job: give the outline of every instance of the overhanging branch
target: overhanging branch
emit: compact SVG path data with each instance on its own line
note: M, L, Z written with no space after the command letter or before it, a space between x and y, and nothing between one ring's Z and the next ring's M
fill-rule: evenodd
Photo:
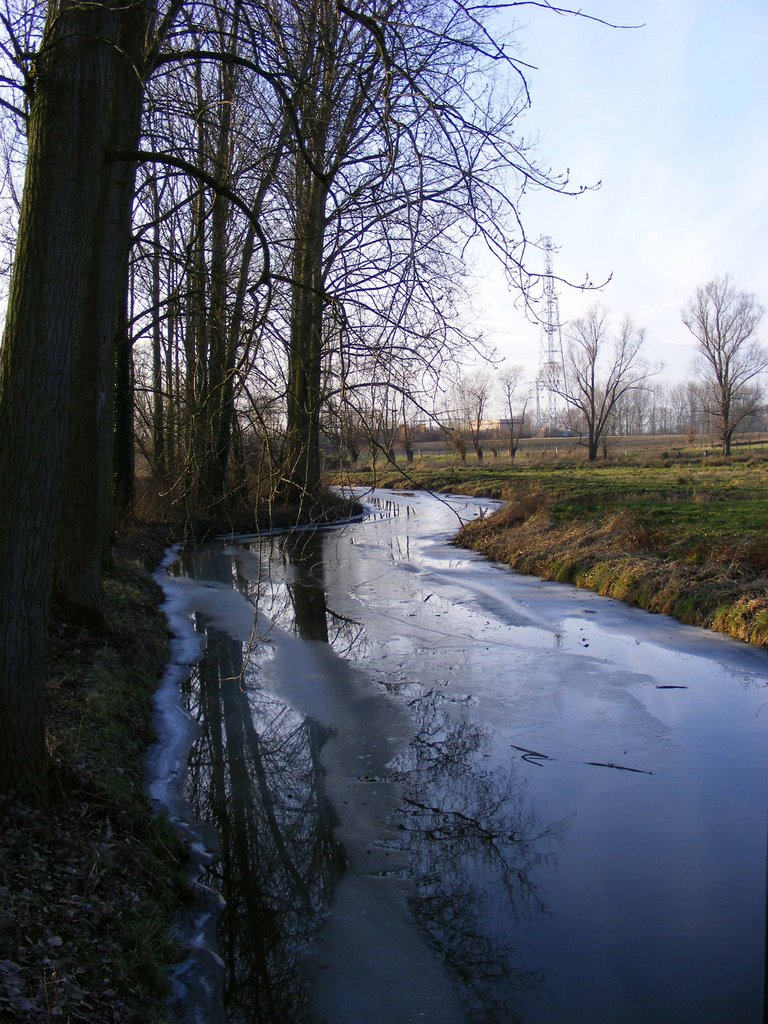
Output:
M268 282L271 276L268 241L257 217L250 206L232 189L201 168L180 157L167 153L156 151L137 150L135 151L119 151L108 154L107 162L124 161L146 163L158 163L179 169L205 184L216 194L231 201L246 217L253 227L262 248L263 263L261 275L252 287L256 288Z

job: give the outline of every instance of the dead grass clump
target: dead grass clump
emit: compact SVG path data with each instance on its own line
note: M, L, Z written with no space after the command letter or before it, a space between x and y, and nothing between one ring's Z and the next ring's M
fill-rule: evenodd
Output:
M638 604L640 591L649 571L648 561L626 556L624 557L597 561L585 574L576 581L578 585L594 591L604 596L609 596L630 604Z
M733 553L732 560L739 562L744 568L760 574L768 574L768 537L760 535L741 544Z
M540 485L535 484L524 487L507 488L500 491L500 497L508 503L498 514L506 525L515 525L525 521L544 508L549 507L552 499Z
M634 514L624 510L599 520L580 519L557 523L545 501L533 511L541 501L540 494L526 495L526 502L512 502L495 515L465 526L457 539L458 543L472 548L498 561L504 562L521 571L557 581L586 586L603 594L631 599L632 574L627 575L628 560L645 538L645 531Z
M550 515L545 508L534 514L527 520L521 522L519 514L506 506L498 512L465 525L457 535L456 544L473 549L494 560L506 563L522 572L537 575L544 575L550 555L546 540L551 535L554 525Z
M768 596L748 594L735 601L718 606L713 616L713 628L750 643L762 646L768 646Z
M760 573L761 575L768 574L768 538L762 535L752 539L745 545L744 558L745 564L755 571Z
M473 543L464 545L473 547L478 544L484 544L493 538L499 538L509 531L520 527L547 506L548 500L542 488L536 487L520 492L501 491L499 495L507 502L504 506L489 516L483 517L465 525L460 532L460 537ZM547 524L552 523L547 516Z
M626 553L647 548L651 542L650 533L640 520L636 513L625 509L608 516L602 523L598 535L610 550L616 550Z

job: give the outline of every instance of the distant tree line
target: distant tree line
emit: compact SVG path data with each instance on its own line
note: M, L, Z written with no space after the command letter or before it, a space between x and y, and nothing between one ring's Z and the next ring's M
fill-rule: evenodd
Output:
M741 292L727 275L700 287L682 311L682 321L695 338L691 378L684 383L669 384L659 380L662 366L649 367L643 356L645 333L626 316L614 331L607 311L597 305L566 326L561 358L547 365L537 379L526 381L522 367L509 365L466 371L453 369L442 382L442 398L433 417L456 452L463 460L471 450L481 460L485 451L481 442L499 438L514 458L520 438L534 434L576 435L583 439L589 461L608 449L608 437L650 434L706 438L729 456L735 432L768 430L765 374L768 369L768 351L756 335L765 312L753 293ZM489 409L497 414L499 430L489 430Z

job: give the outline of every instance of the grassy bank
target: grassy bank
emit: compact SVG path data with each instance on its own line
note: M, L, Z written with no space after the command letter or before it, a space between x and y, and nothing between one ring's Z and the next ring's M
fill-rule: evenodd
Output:
M517 465L501 459L480 464L452 462L448 459L426 459L407 468L406 478L394 467L352 474L354 482L402 488L424 487L433 490L502 498L508 503L500 512L464 527L456 541L525 573L580 586L692 624L708 627L754 644L768 645L768 538L764 535L768 516L768 459L747 454L730 459L708 456L611 461L591 464L573 459L539 465L529 462Z

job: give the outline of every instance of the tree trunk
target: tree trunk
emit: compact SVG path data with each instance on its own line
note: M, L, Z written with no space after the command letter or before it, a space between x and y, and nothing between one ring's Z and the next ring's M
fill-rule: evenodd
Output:
M114 448L113 478L114 482L114 509L116 520L126 516L133 507L135 491L134 412L134 386L132 342L129 329L127 311L124 310L115 345L115 377Z
M153 230L152 275L152 299L155 310L152 332L152 432L153 472L162 479L166 475L166 465L165 403L163 393L163 347L161 305L161 278L162 260L159 218L160 212L157 180L152 178L152 193L155 222Z
M211 215L210 243L211 247L210 286L206 332L205 377L201 374L197 399L195 479L194 484L194 503L197 510L210 511L220 504L226 493L226 475L231 438L232 406L232 368L228 350L227 309L226 223L228 204L220 195L214 199Z
M208 357L209 349L207 305L208 293L206 250L209 243L209 215L206 206L206 193L201 188L191 203L192 216L191 233L188 249L188 298L184 309L186 322L184 332L187 416L186 430L187 434L185 461L186 489L194 506L200 503L200 476L206 457L206 416L205 397L208 392ZM207 140L205 133L205 105L202 69L200 62L195 65L196 125L195 159L198 167L206 167Z
M725 395L720 404L720 409L721 437L723 456L728 457L731 453L731 442L733 431L731 424L730 407L730 403Z
M0 534L0 650L0 792L15 788L41 799L46 789L43 676L45 640L53 575L54 546L58 535L73 402L82 398L72 392L82 340L93 327L89 322L94 300L94 253L102 250L105 209L105 177L116 103L117 66L124 64L122 27L132 19L136 8L111 9L93 0L65 1L50 9L39 57L35 91L30 114L27 166L16 255L0 363L0 509L4 526ZM80 451L82 460L94 459L94 451ZM100 535L95 542L101 555Z
M196 508L209 511L222 503L227 493L227 477L232 435L234 393L235 349L231 344L228 304L228 289L230 270L228 258L230 201L221 195L215 195L210 216L210 289L208 300L206 379L198 398L196 478L194 490ZM213 170L218 180L226 182L231 174L232 126L232 111L235 93L234 69L224 64L220 68L220 109L213 155Z
M125 328L131 237L131 212L135 181L135 165L124 161L107 162L101 173L102 191L92 255L91 281L86 316L75 362L68 451L55 574L56 595L87 615L100 615L102 605L101 576L110 556L113 515L113 473L114 465L116 341L120 327ZM112 152L134 151L138 148L143 90L133 63L123 58L113 70L112 128L108 145ZM127 26L119 33L120 45L138 58L143 35L142 26ZM123 446L132 445L132 437L120 439ZM141 11L127 9L135 17ZM126 337L121 345L131 345Z
M322 395L322 326L324 305L322 260L324 239L326 188L307 168L299 167L297 171L297 213L296 236L293 258L293 290L288 360L287 424L285 448L284 496L304 510L316 497L321 487L320 439L320 414Z

